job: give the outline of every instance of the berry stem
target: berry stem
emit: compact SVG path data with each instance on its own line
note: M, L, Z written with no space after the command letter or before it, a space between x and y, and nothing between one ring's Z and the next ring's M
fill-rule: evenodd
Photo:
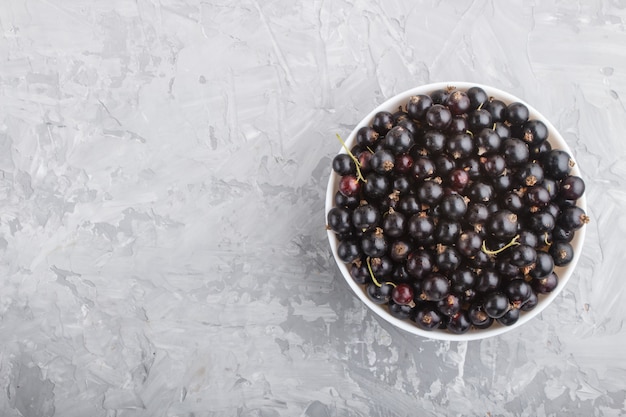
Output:
M356 167L357 174L357 178L365 183L366 181L362 174L360 170L361 164L357 158L354 155L348 148L343 140L339 134L336 134L337 139L338 139L342 146L346 151L347 153L354 162Z
M366 262L370 276L371 277L373 282L377 287L381 287L382 285L378 281L375 276L372 270L370 261L370 257L366 257Z
M517 234L511 241L501 248L497 250L489 250L486 246L485 240L484 242L483 240L482 247L482 251L489 255L496 255L513 246L520 245L519 241L517 240L521 237Z
M548 237L549 237L547 232L545 232L544 235L544 243L548 246L549 246L553 243L549 241Z

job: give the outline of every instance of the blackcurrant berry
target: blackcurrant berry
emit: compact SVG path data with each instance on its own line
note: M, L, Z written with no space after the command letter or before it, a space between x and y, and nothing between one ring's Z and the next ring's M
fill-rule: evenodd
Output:
M426 121L428 125L432 128L439 130L443 130L447 128L450 123L452 118L452 114L448 108L441 104L435 104L429 108L426 113Z
M344 233L348 232L352 230L351 217L351 210L345 208L339 207L334 207L328 211L327 217L328 227L336 233Z
M569 242L565 241L556 241L551 244L549 249L549 253L552 257L556 266L564 266L570 263L573 259L574 255L574 251L572 246Z
M410 97L406 106L408 115L412 118L416 120L420 121L424 120L427 111L433 104L431 97L427 95L416 95Z
M388 131L392 128L394 123L393 116L390 112L382 111L375 114L372 123L372 128L381 136L386 135Z
M408 257L406 263L406 267L409 274L417 279L421 279L431 272L433 268L434 264L434 260L432 254L428 251L423 249L419 249L411 253Z
M365 126L360 128L357 132L356 137L356 143L364 147L368 147L373 148L377 142L379 138L379 133L370 126Z
M529 116L529 111L527 107L523 103L515 102L508 105L506 111L506 120L513 125L519 125L524 123L528 120Z
M485 312L488 316L492 318L497 319L505 315L509 308L509 302L507 296L504 294L498 291L489 293L485 296L483 304L483 308Z

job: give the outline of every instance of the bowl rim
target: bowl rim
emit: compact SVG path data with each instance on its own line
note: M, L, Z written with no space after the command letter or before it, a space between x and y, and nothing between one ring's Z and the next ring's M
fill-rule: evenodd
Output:
M468 332L461 334L455 334L442 330L437 329L429 331L424 330L407 320L402 320L392 316L384 307L374 303L369 299L361 286L353 280L345 263L339 259L337 252L338 239L333 231L327 228L327 234L334 260L341 272L343 277L357 297L372 311L385 321L409 333L430 339L449 341L467 341L484 339L504 334L517 329L544 311L562 291L569 281L580 258L586 231L586 225L576 232L571 244L574 250L574 256L571 262L563 267L554 267L559 279L557 287L551 292L540 296L539 304L531 311L523 312L517 322L510 326L504 326L496 322L489 328L480 330L471 328ZM529 109L530 119L538 119L545 123L549 131L548 140L554 149L560 149L567 152L575 163L570 174L579 176L584 179L572 151L565 140L553 124L534 107L519 97L493 86L473 82L461 81L446 81L425 84L403 91L389 98L377 106L364 117L353 129L344 141L348 148L354 145L357 131L362 127L369 125L375 114L381 111L388 111L392 113L405 104L411 95L428 94L436 90L452 87L464 90L474 87L481 87L489 97L493 97L506 103L520 102ZM325 211L325 222L330 209L334 207L334 196L337 190L339 175L331 169L326 192ZM577 200L577 205L587 212L586 194ZM342 145L338 153L347 153Z

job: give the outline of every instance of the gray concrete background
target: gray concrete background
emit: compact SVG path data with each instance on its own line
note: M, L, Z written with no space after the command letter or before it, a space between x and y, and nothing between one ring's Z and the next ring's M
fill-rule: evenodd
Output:
M626 415L626 293L622 266L626 229L626 2L622 0L564 1L408 1L110 0L2 0L0 10L0 416L25 417L385 416L617 416ZM353 297L332 259L324 228L323 198L332 158L339 148L334 133L346 134L370 109L396 93L423 83L448 80L478 82L507 90L531 103L561 130L586 177L590 222L580 264L565 291L537 319L504 336L470 343L448 343L411 336L382 322Z

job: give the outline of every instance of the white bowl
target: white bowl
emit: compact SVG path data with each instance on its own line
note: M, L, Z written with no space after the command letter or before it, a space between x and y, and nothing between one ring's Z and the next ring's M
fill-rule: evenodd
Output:
M535 308L530 311L522 312L517 322L509 326L500 325L497 321L489 328L480 330L473 328L463 334L454 334L447 331L438 329L429 331L423 330L409 320L402 320L392 316L383 305L377 305L370 300L362 287L352 279L347 266L337 255L338 240L332 230L328 230L328 237L334 258L345 280L360 300L375 313L391 324L410 333L433 339L453 341L465 341L482 339L503 334L518 328L539 314L552 303L567 284L579 259L584 241L586 227L582 227L576 233L571 243L574 250L573 260L567 265L563 267L554 267L559 279L558 286L550 293L543 295L539 295L539 301ZM401 93L389 99L374 109L357 124L348 137L344 139L347 147L351 148L355 143L356 132L362 127L370 125L375 114L381 111L387 111L393 113L406 104L410 96L422 94L429 94L437 90L451 86L464 90L474 86L480 87L491 97L501 100L507 104L515 102L523 103L528 107L531 119L541 120L547 127L549 131L548 139L553 149L559 149L567 151L574 160L571 150L561 135L551 123L533 107L520 98L493 87L475 83L461 82L439 82L420 86ZM326 196L325 209L326 216L330 209L334 207L334 196L338 189L339 177L333 170L329 179ZM577 205L586 211L586 200L584 195L577 201ZM572 175L582 176L576 163L571 170ZM346 153L345 149L341 147L339 153Z

